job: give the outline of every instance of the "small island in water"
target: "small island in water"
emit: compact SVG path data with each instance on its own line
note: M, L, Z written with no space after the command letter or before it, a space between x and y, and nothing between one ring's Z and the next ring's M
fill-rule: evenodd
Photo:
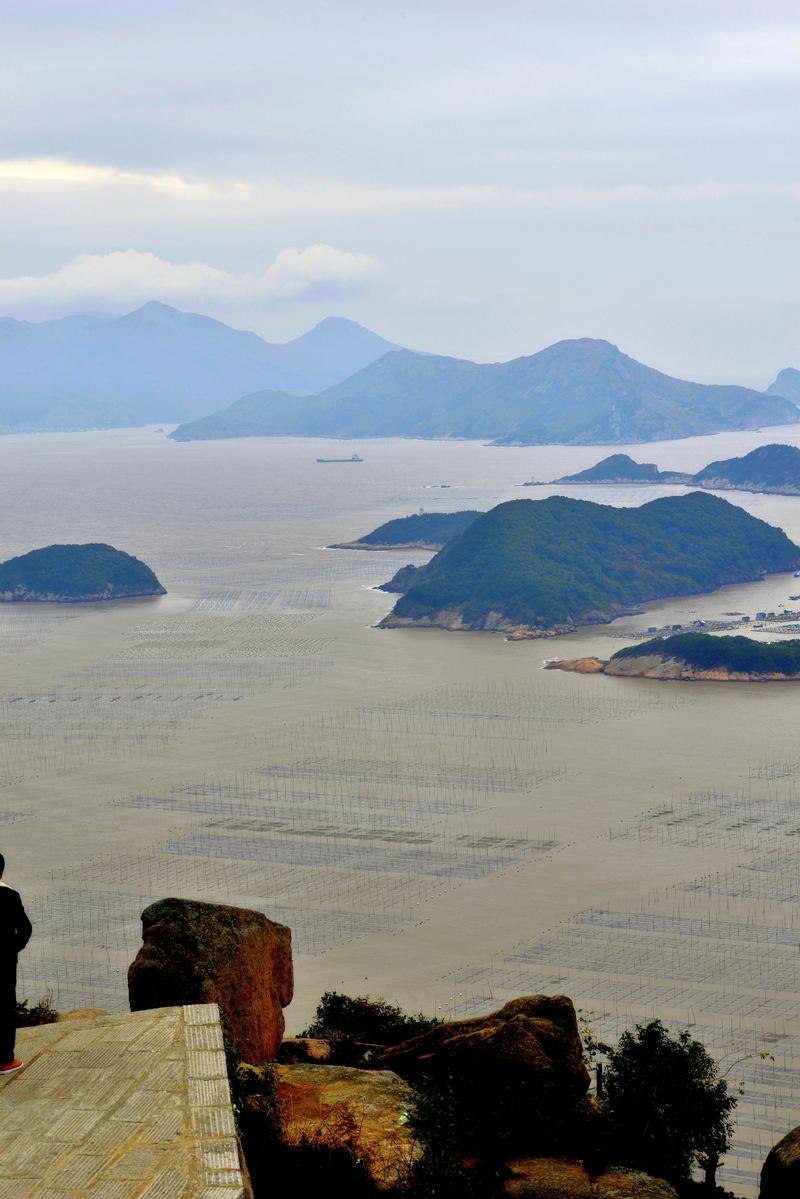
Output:
M761 682L800 681L800 639L776 643L765 643L743 636L716 636L700 633L686 633L647 641L620 650L607 661L593 657L578 659L553 660L546 663L546 669L556 669L585 674L602 673L607 675L665 680L700 681L748 681Z
M637 463L629 455L621 453L611 455L583 471L554 480L555 484L678 484L712 490L740 490L758 493L788 495L800 495L800 447L783 444L768 444L757 448L743 456L713 462L695 473L659 470L653 463ZM522 486L536 486L545 485L533 481Z
M35 550L0 564L0 602L31 602L76 603L164 595L166 591L150 568L136 557L103 543L53 545Z
M473 509L448 513L434 513L422 512L405 517L392 519L354 542L334 544L328 548L335 549L386 550L406 549L438 550L469 527L482 513Z
M691 476L685 473L673 471L660 471L654 463L637 463L628 454L618 453L604 458L593 466L575 474L562 477L554 482L579 484L588 483L640 483L644 484L671 483L685 484L691 482ZM524 486L536 486L536 483L528 483Z
M581 625L604 623L651 600L713 591L723 585L757 580L767 573L798 570L800 550L785 533L719 497L701 491L654 500L639 507L615 507L560 496L503 503L477 518L423 566L404 566L383 589L402 594L391 613L380 622L382 627L429 627L500 632L513 637L542 637L570 631Z

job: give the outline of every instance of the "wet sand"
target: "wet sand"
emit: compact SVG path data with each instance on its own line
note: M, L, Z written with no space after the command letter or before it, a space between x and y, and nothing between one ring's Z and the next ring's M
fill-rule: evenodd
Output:
M293 926L297 948L297 998L286 1014L292 1031L302 1027L325 988L368 993L441 1014L487 1010L510 996L540 989L570 993L604 1032L654 1014L696 1030L715 1050L772 1051L776 1063L750 1059L736 1069L748 1084L727 1183L742 1194L755 1194L755 1170L777 1136L800 1121L800 966L795 906L800 889L796 688L675 684L545 672L545 657L609 657L632 632L650 626L788 606L800 582L786 575L704 596L649 605L643 614L553 640L510 643L495 635L373 628L393 602L374 588L407 561L426 561L429 555L326 550L331 542L353 540L389 518L417 511L488 507L510 498L540 499L559 488L520 489L521 482L577 472L605 455L602 448L491 449L474 443L370 442L355 444L365 463L316 465L332 443L283 439L177 445L148 429L0 439L0 496L5 514L3 558L51 542L104 540L145 559L169 590L163 599L81 607L0 605L0 843L9 861L8 880L25 890L36 922L36 939L23 963L23 988L33 999L49 988L60 1006L124 1007L124 970L138 942L138 912L150 899L172 894L249 904ZM620 449L665 468L692 470L772 440L800 443L800 430L791 428ZM800 498L727 493L725 497L800 539ZM560 489L595 502L639 504L683 488L616 486Z

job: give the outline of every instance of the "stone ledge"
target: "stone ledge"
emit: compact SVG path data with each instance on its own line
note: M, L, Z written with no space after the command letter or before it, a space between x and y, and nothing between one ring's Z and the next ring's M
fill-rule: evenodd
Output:
M244 1199L248 1193L240 1158L216 1004L146 1010L123 1016L102 1016L19 1030L18 1053L27 1063L25 1070L0 1080L0 1196L17 1199Z

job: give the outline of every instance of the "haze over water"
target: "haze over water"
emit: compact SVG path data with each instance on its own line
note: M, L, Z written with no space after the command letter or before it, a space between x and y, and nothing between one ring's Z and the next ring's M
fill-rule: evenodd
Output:
M252 905L293 927L299 996L287 1013L290 1028L301 1028L325 988L372 994L439 1014L482 1012L517 994L563 990L607 1033L652 1014L692 1029L716 1051L771 1049L777 1061L742 1063L748 1089L739 1107L737 1142L722 1176L742 1194L756 1194L756 1171L774 1140L800 1118L800 968L795 904L800 888L796 695L793 685L673 684L543 672L546 657L612 653L645 626L787 607L800 582L789 576L651 606L641 615L553 640L507 643L500 636L373 628L393 599L373 588L415 555L327 550L326 544L357 538L392 516L425 510L485 509L512 497L538 500L559 488L520 490L520 483L582 470L607 452L599 447L496 449L473 443L399 441L332 443L283 439L174 444L152 429L0 438L0 497L5 515L4 557L55 541L107 541L151 564L169 592L163 599L109 605L0 607L0 813L5 851L31 898L37 936L23 962L21 993L35 999L49 988L58 1007L125 1008L125 970L139 941L138 912L150 899L172 894ZM785 428L618 449L662 467L692 469L774 440L800 444L800 428ZM728 492L724 497L800 539L800 499ZM684 489L611 486L561 489L601 503L636 504ZM343 456L358 449L363 465L317 465L317 455Z

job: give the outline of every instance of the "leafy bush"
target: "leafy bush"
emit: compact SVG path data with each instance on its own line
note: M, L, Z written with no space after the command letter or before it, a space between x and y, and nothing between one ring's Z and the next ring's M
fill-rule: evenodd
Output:
M613 1159L679 1184L688 1182L695 1164L704 1169L708 1186L713 1186L717 1164L730 1147L732 1132L731 1114L737 1102L704 1046L684 1030L673 1038L658 1019L623 1034L616 1048L605 1048L609 1058L605 1073L605 1107L611 1126Z
M320 1038L336 1041L361 1042L385 1046L396 1044L427 1031L441 1023L439 1019L419 1014L411 1015L382 999L372 999L368 997L352 997L333 991L323 993L317 1007L313 1021L300 1035L305 1037Z
M496 1161L493 1167L477 1161L473 1155L480 1153L480 1145L471 1140L475 1126L469 1110L465 1111L465 1093L453 1076L437 1079L425 1077L414 1083L414 1096L408 1119L422 1153L410 1169L402 1194L410 1199L480 1199L491 1194L497 1174ZM468 1163L464 1161L468 1151L471 1155Z
M317 1127L301 1136L297 1142L284 1146L278 1165L282 1190L288 1193L293 1191L300 1195L324 1195L329 1199L372 1199L378 1194L359 1140L360 1127L356 1117L350 1109L341 1107L332 1111ZM269 1194L275 1193L273 1176L273 1189Z
M31 1003L27 998L16 1003L16 1027L21 1028L54 1023L59 1019L59 1013L52 1005L52 994L49 994L35 1003Z

